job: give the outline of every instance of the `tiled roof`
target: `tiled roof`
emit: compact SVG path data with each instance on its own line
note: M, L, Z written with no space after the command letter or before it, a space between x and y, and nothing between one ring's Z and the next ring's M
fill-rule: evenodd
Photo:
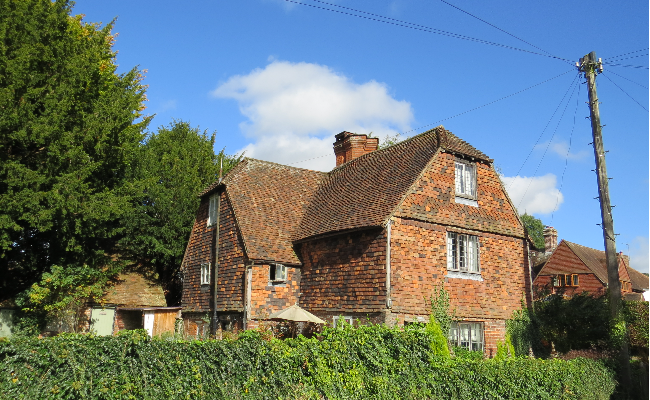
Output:
M140 273L136 272L128 272L119 274L116 284L112 287L108 289L107 293L102 297L102 302L106 304L113 304L136 307L140 306L163 307L167 306L162 287L159 283L146 277Z
M294 239L300 240L332 232L378 226L382 226L401 201L411 186L418 178L437 151L441 148L475 158L488 161L488 157L440 126L387 148L375 151L349 161L330 172L327 178L319 188L307 210Z
M648 276L634 269L627 265L628 272L631 282L633 290L642 291L647 291L650 287L650 280Z
M606 284L608 282L607 265L605 252L563 240L567 245L583 262L598 278L602 282Z
M598 250L563 240L569 247L583 262L603 283L607 284L608 278L606 255L605 251ZM648 288L648 277L631 268L629 265L629 259L627 256L623 256L625 266L631 281L633 289L643 289L643 287ZM618 255L617 259L620 263L620 258ZM633 273L635 273L636 278L633 277ZM619 265L619 273L621 271Z
M423 135L434 131L438 131L439 137L440 147L454 153L459 153L477 159L486 161L490 163L494 161L477 149L470 145L470 144L459 138L450 132L445 130L442 126L439 127L424 133Z
M327 174L326 173L287 166L270 162L246 158L222 180L234 210L238 226L242 235L248 258L255 260L271 260L293 264L301 264L294 251L291 239L303 215L305 208L310 202L320 183ZM213 185L204 192L205 195L219 185Z

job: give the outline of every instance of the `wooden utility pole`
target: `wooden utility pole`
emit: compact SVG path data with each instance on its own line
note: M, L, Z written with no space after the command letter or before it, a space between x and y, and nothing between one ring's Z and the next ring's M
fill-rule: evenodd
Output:
M608 276L609 299L610 313L612 324L616 326L623 326L621 312L622 303L621 286L618 268L619 264L617 256L613 223L612 208L610 201L604 148L601 129L598 98L596 90L596 74L602 72L602 62L596 58L595 51L583 56L578 64L579 70L584 74L587 81L591 124L600 203ZM623 340L620 350L620 358L621 362L624 388L629 388L630 378L629 354L627 340Z

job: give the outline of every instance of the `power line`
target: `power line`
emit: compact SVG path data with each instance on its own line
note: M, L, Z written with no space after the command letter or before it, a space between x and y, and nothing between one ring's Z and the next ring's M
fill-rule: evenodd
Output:
M625 57L613 60L608 60L605 62L602 63L604 64L608 64L612 62L618 62L624 60L641 57L648 56L648 53L644 54L643 54L627 57Z
M496 29L516 39L537 49L547 54L553 55L547 51L536 46L530 43L525 40L514 35L481 18L450 3L444 0L440 0L444 3L470 16Z
M535 148L541 139L552 120L560 107L569 91L570 90L579 74L573 79L573 80L570 86L565 93L562 99L556 108L551 117L548 121L546 125L537 139L535 143L528 154L515 176L519 176L520 173L526 163L533 152ZM573 70L565 72L567 73L573 71Z
M608 63L605 65L612 66L617 66L630 68L641 69L649 69L649 67L644 66L632 65L624 64L612 63Z
M539 162L537 167L532 175L534 177L537 173L545 157L556 134L567 108L569 103L575 92L574 86L577 80L578 75L574 79L571 84L569 88L562 99L558 107L564 102L564 99L569 92L572 87L573 89L571 95L568 100L556 125L556 127L549 141ZM532 183L532 179L528 181L528 185L517 207L518 209L525 197Z
M630 95L617 84L612 80L605 74L603 74L606 78L618 88L631 99L635 102L647 112L648 112L648 109Z
M550 78L531 86L495 100L473 108L460 113L420 127L409 130L404 132L398 133L398 135L404 135L414 131L417 131L432 125L436 125L442 122L465 114L482 108L500 101L511 97L548 82L558 78L574 70L572 69L565 72L554 77ZM325 155L319 156L304 160L291 163L287 165L297 164L315 159L326 157L332 154L327 154Z
M293 0L286 0L285 1L300 5L337 13L398 26L435 34L456 38L499 47L503 48L556 59L573 63L573 61L552 55L544 54L511 46L471 37L442 30L395 19L359 10L324 2L319 0L311 0L317 2L363 14L371 15L378 18L369 17L319 6L300 2Z
M643 51L649 50L649 48L645 48L643 49L637 50L630 52L621 54L617 56L609 57L607 58L610 59L614 59L631 54L637 53Z
M576 106L574 110L573 123L569 139L568 149L565 158L565 165L562 173L559 191L561 193L563 186L564 179L568 164L569 155L571 150L572 144L572 137L575 129L577 112L580 98L580 90L582 86L578 85L578 93L576 97ZM552 213L551 218L551 225L553 222L554 214L557 209L559 201L559 195L556 199L556 204Z
M620 77L628 81L633 83L646 89L648 89L648 87L646 86L631 80L623 76L612 71L608 71L608 73L611 73Z
M399 135L406 134L418 130L422 129L429 126L438 124L441 122L454 118L490 105L518 94L538 86L555 79L567 74L574 70L572 69L563 73L531 86L511 94L490 102L465 111L460 113L440 120L405 132L399 133Z

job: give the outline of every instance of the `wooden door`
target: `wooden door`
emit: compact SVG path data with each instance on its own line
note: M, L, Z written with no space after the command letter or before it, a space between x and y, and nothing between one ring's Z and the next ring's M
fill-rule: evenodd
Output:
M108 336L113 334L113 329L115 310L106 308L93 308L91 314L91 319L90 330L95 332L98 336Z

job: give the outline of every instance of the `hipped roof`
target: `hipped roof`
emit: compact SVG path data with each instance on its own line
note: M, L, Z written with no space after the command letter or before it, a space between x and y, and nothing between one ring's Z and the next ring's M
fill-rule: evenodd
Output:
M364 228L383 226L436 153L442 150L475 160L491 163L492 159L440 126L387 148L371 152L348 162L327 173L297 168L269 162L246 158L220 182L215 182L202 192L200 196L205 196L224 187L235 214L247 254L249 259L282 262L292 264L301 264L293 249L293 242L329 233Z

